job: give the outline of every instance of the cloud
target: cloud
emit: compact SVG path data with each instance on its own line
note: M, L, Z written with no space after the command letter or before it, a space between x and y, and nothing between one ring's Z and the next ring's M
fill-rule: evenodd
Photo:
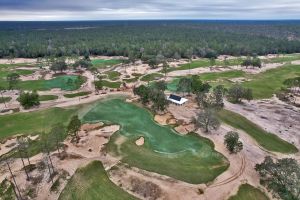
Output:
M187 0L183 1L169 0L106 0L18 0L0 0L0 20L92 20L115 19L300 19L300 1L296 0L254 0L250 1L246 0L216 0L212 1L196 0Z

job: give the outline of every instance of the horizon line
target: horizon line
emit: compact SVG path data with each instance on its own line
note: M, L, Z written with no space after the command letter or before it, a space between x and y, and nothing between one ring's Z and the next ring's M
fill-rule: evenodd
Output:
M154 19L144 18L146 19L140 18L142 19L84 19L82 20L78 19L70 20L66 19L58 20L0 20L0 22L83 22L96 21L94 22L101 21L300 21L300 17L299 19L220 19L222 18L216 19L192 19L194 18L188 19L184 19L180 18L176 19Z

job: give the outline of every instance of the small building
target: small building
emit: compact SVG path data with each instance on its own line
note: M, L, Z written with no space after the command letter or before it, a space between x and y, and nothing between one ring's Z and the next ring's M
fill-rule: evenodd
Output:
M170 94L167 99L167 100L172 102L173 103L177 105L182 105L188 101L188 99L182 97L172 94Z

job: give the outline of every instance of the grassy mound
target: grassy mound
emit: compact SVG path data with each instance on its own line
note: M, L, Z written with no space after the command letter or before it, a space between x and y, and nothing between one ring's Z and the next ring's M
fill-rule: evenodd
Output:
M96 199L109 200L125 200L137 199L132 196L120 188L110 181L106 172L103 167L102 163L99 161L94 161L86 166L77 170L64 189L61 194L59 198L61 200L75 200L79 199L92 200Z
M105 100L95 105L82 119L85 122L92 122L103 121L121 125L121 130L113 135L107 146L108 152L117 155L122 156L122 161L136 167L168 176L191 183L202 183L210 181L227 169L228 163L222 155L215 151L213 144L210 140L200 137L196 134L180 135L168 126L161 126L154 122L153 117L147 110L132 104L126 103L122 100L118 99ZM141 136L145 137L145 145L138 147L134 142ZM120 141L124 141L120 145Z
M40 95L39 98L40 101L47 101L54 100L58 99L58 96L54 95Z
M244 184L240 186L237 194L229 198L229 200L249 200L253 199L258 200L269 200L269 198L263 192L256 188L248 184Z
M227 110L223 110L218 113L219 118L225 123L233 127L244 131L257 141L259 145L260 145L267 150L276 152L285 153L294 153L298 152L298 149L293 145L283 140L277 136L271 133L269 133L264 130L260 127L255 124L244 117L236 113Z

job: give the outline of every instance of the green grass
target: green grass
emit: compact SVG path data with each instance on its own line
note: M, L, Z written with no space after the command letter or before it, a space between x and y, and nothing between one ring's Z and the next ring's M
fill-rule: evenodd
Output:
M0 141L6 138L19 134L29 135L30 134L35 134L49 131L51 127L55 124L60 123L68 123L69 118L76 113L76 109L50 108L52 109L48 109L39 111L22 113L18 113L0 116Z
M286 79L295 77L300 76L300 66L298 65L290 65L270 70L254 75L248 77L253 80L242 83L243 87L251 88L253 91L253 95L255 99L269 98L271 97L277 92L284 86L283 83Z
M241 71L230 71L214 73L208 73L200 74L199 77L203 82L209 82L213 86L222 84L226 87L230 87L235 83L229 81L229 79L241 77L248 79L250 81L243 82L241 86L252 89L254 98L257 99L271 98L274 94L281 90L284 85L283 83L286 79L295 77L300 76L300 65L288 65L274 69L271 69L261 73L252 75L251 74L247 74ZM168 83L168 90L172 91L176 91L177 85L179 81L179 77Z
M0 64L0 69L12 69L18 67L34 67L34 65L26 63L19 63L17 64L13 63L15 64Z
M186 135L181 135L174 131L171 127L165 126L161 126L155 122L150 112L133 104L127 103L120 99L110 99L96 103L90 111L82 118L83 122L93 122L102 121L107 123L120 124L121 130L113 135L107 146L107 151L114 155L122 157L122 161L132 166L165 175L187 182L196 184L201 183L205 183L213 180L228 168L228 163L224 156L214 150L214 146L212 142L193 133ZM135 141L141 136L145 137L145 144L142 146L136 146ZM124 137L124 143L118 144L118 141Z
M47 101L54 100L58 99L58 96L54 95L40 95L39 98L40 101Z
M116 185L109 179L107 174L101 162L99 161L93 161L85 167L78 169L71 179L70 179L68 183L60 195L59 200L83 200L81 199L90 200L100 199L103 200L132 200L137 198L132 196L122 189Z
M219 85L221 84L225 86L229 86L233 83L228 80L230 79L239 77L243 77L246 75L245 72L237 70L233 70L235 71L230 71L211 73L205 73L198 75L199 79L204 82L208 82L213 86ZM170 81L167 85L168 90L171 91L175 92L177 90L177 86L181 77L176 77L178 78L174 78L171 82Z
M10 182L6 179L4 179L0 184L0 199L7 200L15 200L16 198L15 194L13 190L13 186L11 182Z
M14 69L14 67L4 67L3 65L1 69L1 63L0 65L0 85L6 87L8 86L6 79L7 75L10 73L16 73L20 75L29 75L35 72L32 70L25 70L21 69L15 70L11 70L11 68ZM7 66L6 64L5 66Z
M161 78L165 75L157 73L151 73L153 74L148 74L142 77L140 80L143 81L147 82L156 80Z
M297 60L300 60L300 54L283 54L285 55L281 55L277 57L268 59L264 59L262 60L266 63L276 63L289 62Z
M264 193L260 190L248 184L244 184L240 186L237 194L229 198L228 200L269 200L265 193Z
M34 73L34 71L32 70L18 69L14 71L16 72L16 73L20 75L29 75Z
M49 80L35 80L25 81L21 81L18 83L18 87L24 90L39 90L41 91L46 90L50 90L54 88L61 88L59 89L70 91L79 89L80 87L86 80L84 77L79 78L79 76L69 75L62 75L64 76L59 76ZM71 82L69 81L70 79L71 81Z
M64 94L64 97L68 98L72 98L81 96L85 96L91 94L91 92L87 91L89 92L86 91L82 91L84 92L72 93L68 94Z
M105 80L102 81L104 87L113 88L120 88L121 84L121 82L113 82Z
M96 59L91 61L93 65L94 66L100 68L104 68L110 66L112 66L122 63L122 60L116 59L112 59L108 60L104 59Z
M0 97L0 103L10 102L9 101L13 98L9 97Z
M120 75L121 75L119 72L115 71L109 71L104 73L107 74L109 79L112 80L117 80Z
M242 130L252 137L259 145L269 151L284 153L294 153L298 152L298 149L293 145L283 140L277 136L271 133L269 133L264 130L260 127L239 114L227 110L223 110L218 113L219 118L225 123L235 128Z
M126 78L122 80L127 83L132 83L137 81L138 79L138 77L133 77L135 78Z

